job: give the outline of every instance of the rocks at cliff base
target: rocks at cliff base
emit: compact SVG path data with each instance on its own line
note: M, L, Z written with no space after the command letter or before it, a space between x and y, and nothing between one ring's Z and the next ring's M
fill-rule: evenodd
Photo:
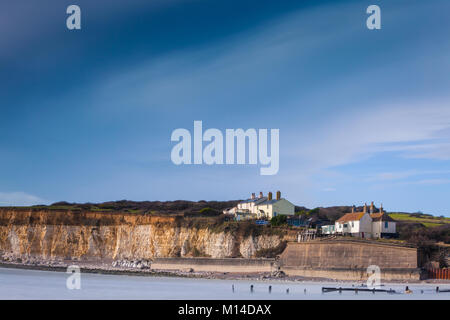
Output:
M150 269L151 267L151 261L146 259L138 260L131 260L123 259L121 260L116 260L112 262L112 266L116 268L123 268L142 269Z
M26 256L22 257L18 257L15 255L11 253L2 253L4 254L0 254L0 262L6 262L18 264L30 265L34 265L40 263L40 260L33 257Z
M274 271L271 275L272 277L279 278L283 278L287 275L282 271L276 270L278 271Z

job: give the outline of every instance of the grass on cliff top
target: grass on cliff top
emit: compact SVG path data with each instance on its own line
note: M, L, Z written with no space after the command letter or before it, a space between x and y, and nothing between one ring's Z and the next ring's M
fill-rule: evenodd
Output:
M222 214L223 209L234 207L239 201L188 201L184 200L168 201L138 201L120 200L118 201L111 201L100 203L71 203L64 201L57 202L50 205L41 205L18 207L2 207L7 209L22 210L33 210L37 211L44 210L53 211L58 210L62 211L83 212L108 212L127 213L140 215L145 214L152 214L171 215L200 216L212 216Z
M108 212L113 211L115 210L104 208L99 208L95 206L86 207L86 206L81 207L73 205L35 205L31 206L16 206L10 208L17 209L22 209L41 210L45 210L66 211L85 211L104 212Z
M437 217L429 215L417 213L410 214L406 213L390 213L389 216L395 220L408 223L408 222L413 223L420 223L423 225L428 228L431 227L436 227L441 226L445 224L449 224L450 222L450 218L444 217Z
M94 212L118 212L118 210L112 208L104 207L100 207L96 205L35 205L31 206L10 207L10 208L22 210L26 209L33 210L39 210L60 211L83 212L87 211ZM119 211L124 213L141 214L146 213L151 214L156 212L154 211L148 211L141 209L129 209L127 208Z

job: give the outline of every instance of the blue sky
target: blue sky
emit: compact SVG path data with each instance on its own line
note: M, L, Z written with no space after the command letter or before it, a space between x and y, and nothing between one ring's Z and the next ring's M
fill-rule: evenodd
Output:
M94 202L125 199L136 200L224 200L245 198L252 192L281 190L283 195L296 204L308 207L357 204L374 201L389 210L418 211L450 216L450 39L449 2L445 0L335 1L167 1L19 1L0 4L0 205L26 205L59 201ZM258 165L175 166L170 159L172 130L179 128L193 129L193 120L202 120L204 128L280 128L280 170L276 176L260 176ZM65 28L66 7L78 3L82 12L82 30L70 31ZM366 29L366 9L371 3L381 6L382 30Z

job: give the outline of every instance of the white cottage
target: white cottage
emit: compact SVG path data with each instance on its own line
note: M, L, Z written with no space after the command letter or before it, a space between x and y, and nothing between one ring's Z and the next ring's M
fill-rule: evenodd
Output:
M372 219L369 214L365 211L361 212L353 212L354 209L352 209L352 213L348 213L338 219L335 223L335 232L341 234L346 235L350 235L363 238L372 238Z

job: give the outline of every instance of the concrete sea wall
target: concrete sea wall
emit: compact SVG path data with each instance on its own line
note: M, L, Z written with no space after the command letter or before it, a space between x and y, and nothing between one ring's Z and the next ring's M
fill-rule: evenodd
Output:
M276 263L275 259L253 259L231 258L216 259L204 258L154 258L151 264L151 268L155 270L180 270L185 271L192 269L195 271L222 272L252 273L263 272L272 272L276 270Z
M331 240L329 241L314 241L302 243L289 243L284 252L281 254L279 263L281 268L286 274L310 277L322 277L346 280L365 280L371 275L366 272L368 267L374 265L380 268L382 280L392 280L396 279L409 280L418 280L420 277L420 270L418 267L418 253L416 248L385 244L361 241L341 240Z

